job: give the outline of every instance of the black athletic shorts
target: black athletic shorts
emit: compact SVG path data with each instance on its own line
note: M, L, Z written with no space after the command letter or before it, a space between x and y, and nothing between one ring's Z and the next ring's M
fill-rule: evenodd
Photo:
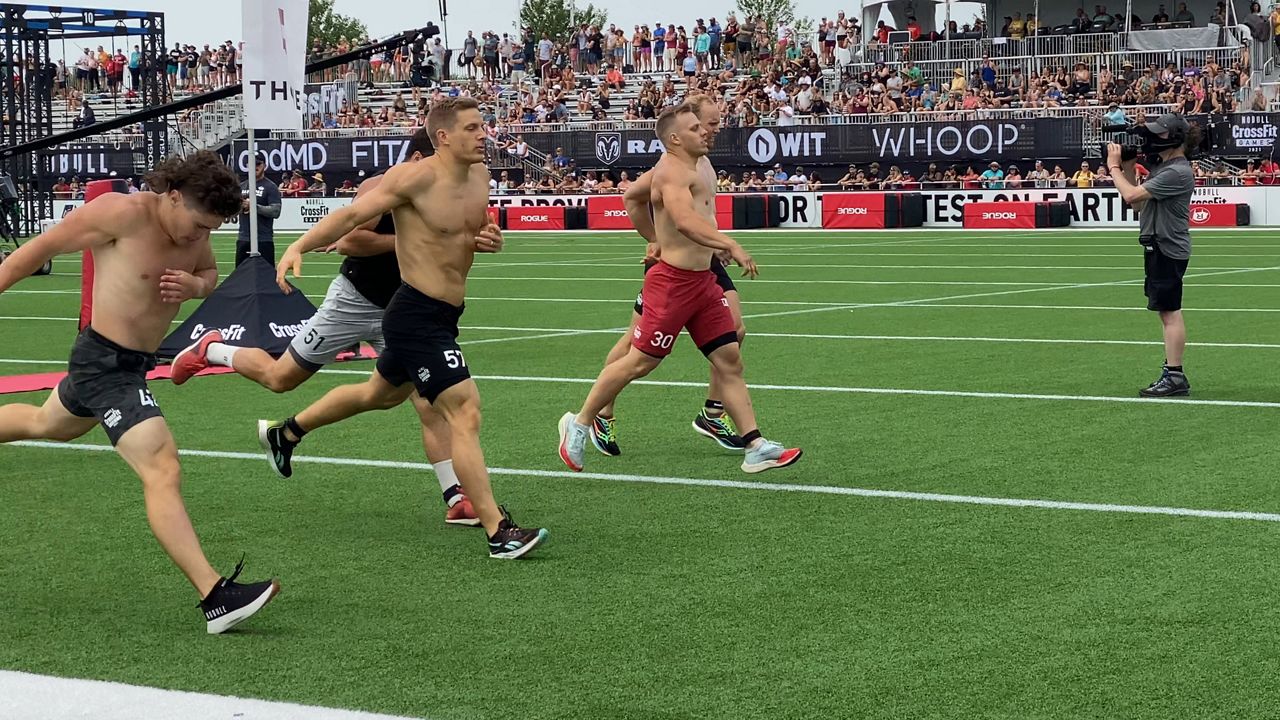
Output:
M66 409L76 417L97 418L114 447L126 432L146 420L164 416L147 386L145 374L156 367L156 355L125 348L100 335L91 328L86 328L76 339L70 357L68 374L57 386L58 397Z
M1176 311L1182 308L1183 277L1188 267L1189 259L1173 259L1162 253L1157 245L1144 245L1145 275L1144 292L1148 300L1148 309L1152 311Z
M711 270L715 274L717 285L725 292L736 291L736 287L728 272L727 267L713 257L711 264ZM634 307L634 312L639 315L643 315L642 294L638 294ZM646 258L644 265L644 272L646 273L652 268L658 264L658 260L650 258Z
M396 387L412 382L420 395L432 403L447 389L470 378L465 359L456 339L459 333L458 324L465 306L454 306L426 295L407 284L402 284L390 301L383 318L382 325L385 347L376 365L378 373Z

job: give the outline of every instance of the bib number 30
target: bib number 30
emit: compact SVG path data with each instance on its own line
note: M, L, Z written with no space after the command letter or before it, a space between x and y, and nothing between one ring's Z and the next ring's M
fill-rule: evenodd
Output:
M666 349L671 348L675 340L675 336L671 334L665 334L655 330L654 335L650 342L650 346Z

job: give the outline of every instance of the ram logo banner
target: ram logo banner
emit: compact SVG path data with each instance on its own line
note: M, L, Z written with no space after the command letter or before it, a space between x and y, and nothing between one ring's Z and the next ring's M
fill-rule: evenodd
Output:
M600 162L606 165L612 165L621 158L622 140L621 132L597 132L595 136L595 155Z

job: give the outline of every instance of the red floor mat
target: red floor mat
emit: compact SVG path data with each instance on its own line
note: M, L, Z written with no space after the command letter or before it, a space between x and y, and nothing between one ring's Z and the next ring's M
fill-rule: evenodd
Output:
M66 375L66 371L58 372L8 376L0 376L0 395L41 391L53 389ZM359 356L349 353L339 356L338 361L376 359L377 355L369 347L362 347ZM168 380L171 376L171 365L162 365L147 374L148 380ZM198 376L215 375L235 372L231 369L224 367L209 367L197 374Z

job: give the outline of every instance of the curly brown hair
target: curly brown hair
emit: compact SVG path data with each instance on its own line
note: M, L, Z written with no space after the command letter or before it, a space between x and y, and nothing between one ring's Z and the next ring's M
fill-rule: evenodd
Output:
M224 217L230 217L239 213L241 206L241 191L238 181L228 166L213 152L201 150L185 158L175 156L167 159L158 165L144 178L154 192L163 193L173 190L181 191L184 197L208 213Z

